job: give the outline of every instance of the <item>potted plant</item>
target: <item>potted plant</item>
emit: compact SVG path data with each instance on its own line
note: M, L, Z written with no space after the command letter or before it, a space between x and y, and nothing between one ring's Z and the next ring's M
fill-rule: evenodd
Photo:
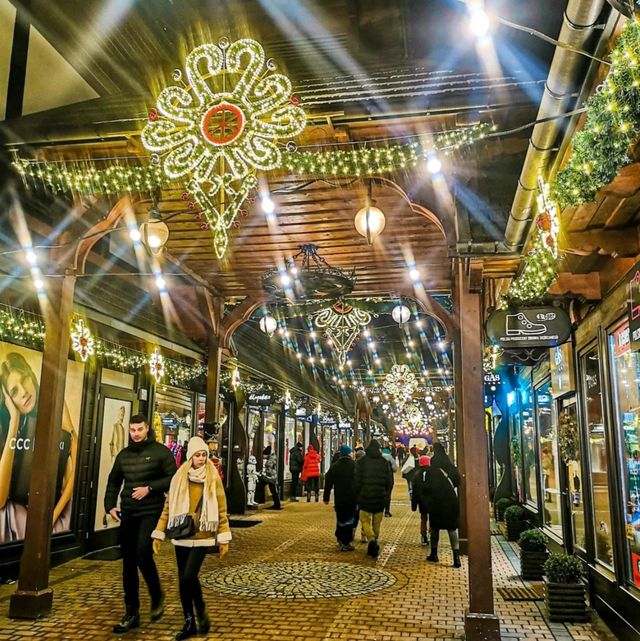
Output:
M525 511L520 505L513 505L505 509L504 516L507 529L507 539L510 541L517 541L521 533L526 529Z
M522 532L518 540L518 544L520 548L521 574L522 578L526 580L541 580L544 573L543 565L548 558L547 543L546 537L539 529L533 528Z
M555 621L574 622L587 620L586 606L585 587L582 581L582 563L578 557L562 553L555 553L550 555L544 566L545 577L544 582L544 596L550 620Z
M495 504L496 514L496 521L504 521L504 513L507 508L513 504L512 499L504 497L497 500Z

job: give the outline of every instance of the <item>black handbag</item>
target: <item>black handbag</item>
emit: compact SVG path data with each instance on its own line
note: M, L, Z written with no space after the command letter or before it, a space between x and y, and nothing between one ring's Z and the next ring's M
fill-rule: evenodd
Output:
M196 533L196 528L194 518L189 514L187 514L181 523L172 527L165 528L165 537L172 540L188 538L192 536ZM202 504L202 497L196 507L195 512L198 512Z

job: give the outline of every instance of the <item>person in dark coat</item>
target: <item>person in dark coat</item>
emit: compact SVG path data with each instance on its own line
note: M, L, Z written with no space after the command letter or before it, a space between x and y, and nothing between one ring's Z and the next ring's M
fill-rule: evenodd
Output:
M334 462L326 473L323 498L324 503L328 505L332 488L334 492L334 507L336 514L336 526L335 535L341 546L341 551L351 551L355 549L352 543L356 526L357 504L357 498L355 488L355 462L352 457L352 449L344 443L338 450L340 457Z
M262 472L259 478L259 485L268 486L273 500L273 505L265 509L272 510L282 510L277 484L277 458L270 445L263 449L263 467Z
M300 474L302 470L304 457L303 450L303 444L298 441L290 450L289 469L291 476L291 502L297 502L299 481Z
M414 472L412 476L412 484L411 501L412 511L419 509L421 520L420 526L421 544L426 547L429 543L428 532L429 506L431 500L430 487L432 470L430 468L430 458L422 455L419 459L419 466Z
M434 454L431 460L431 472L428 487L429 498L427 502L431 532L431 552L426 560L438 563L438 547L440 530L447 530L453 553L453 567L461 567L458 536L459 504L457 489L460 484L460 474L449 458L442 444L436 441L433 446Z
M165 496L176 469L174 457L169 449L156 441L143 415L138 414L131 417L129 427L129 445L119 452L109 475L104 500L104 509L114 520L120 522L120 540L123 563L123 586L126 611L120 622L113 627L113 633L123 633L140 626L139 607L139 568L147 585L151 599L151 620L155 621L162 616L164 607L164 596L154 560L151 535L164 508ZM115 507L120 493L120 511Z
M378 541L380 533L380 527L387 501L388 494L392 486L392 473L391 466L382 456L380 445L374 438L366 448L364 457L356 462L355 483L360 513L359 517L363 533L366 537L368 542L367 554L375 558L379 555L379 546Z

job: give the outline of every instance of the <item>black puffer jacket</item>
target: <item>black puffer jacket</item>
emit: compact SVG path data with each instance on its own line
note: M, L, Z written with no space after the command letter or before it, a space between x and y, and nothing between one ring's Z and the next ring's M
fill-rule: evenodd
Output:
M388 461L382 457L380 446L376 440L372 440L366 449L366 455L356 462L355 481L359 509L373 513L381 512L385 509L388 495L391 490L393 483L392 471Z
M434 455L431 459L431 472L428 484L428 492L431 496L428 510L432 529L441 529L450 530L458 528L459 520L459 501L456 489L460 484L460 474L448 457L441 443L437 442L434 445Z
M289 470L293 473L298 472L299 474L302 470L304 457L302 444L297 444L292 448L290 449Z
M144 441L139 443L132 442L118 454L108 478L104 501L104 508L107 513L116 506L118 493L122 487L120 495L121 503L121 510L124 515L144 516L149 515L160 515L164 507L165 495L169 488L171 479L176 471L176 465L173 456L168 448L152 439L148 438ZM136 500L131 497L134 488L150 486L151 491L144 499Z
M341 457L332 464L330 468L325 475L323 501L328 502L330 498L331 490L334 489L334 502L336 510L351 508L355 509L357 502L357 497L355 489L355 462L350 456Z

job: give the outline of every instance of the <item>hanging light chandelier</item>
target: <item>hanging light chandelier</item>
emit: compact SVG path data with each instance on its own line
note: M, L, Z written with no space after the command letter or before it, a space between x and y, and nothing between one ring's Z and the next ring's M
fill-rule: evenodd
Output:
M411 314L410 310L405 304L399 303L393 308L392 313L392 317L395 322L401 327L409 321Z
M355 227L359 234L366 238L368 244L371 245L375 239L381 234L385 227L386 222L384 214L378 207L374 206L375 201L372 198L372 186L370 180L368 184L366 203L356 214L354 220Z
M151 254L157 256L161 254L169 238L169 229L167 225L163 220L158 207L157 196L154 195L152 206L149 212L149 216L148 220L140 225L140 239Z
M354 289L356 280L354 268L349 271L332 266L318 254L318 247L314 244L304 244L299 247L300 251L294 256L286 261L284 268L273 267L266 271L262 278L262 286L265 291L276 298L299 301L330 298L337 299L350 293Z
M274 334L277 328L277 321L269 314L265 314L260 320L259 325L262 332L266 334L270 337Z

